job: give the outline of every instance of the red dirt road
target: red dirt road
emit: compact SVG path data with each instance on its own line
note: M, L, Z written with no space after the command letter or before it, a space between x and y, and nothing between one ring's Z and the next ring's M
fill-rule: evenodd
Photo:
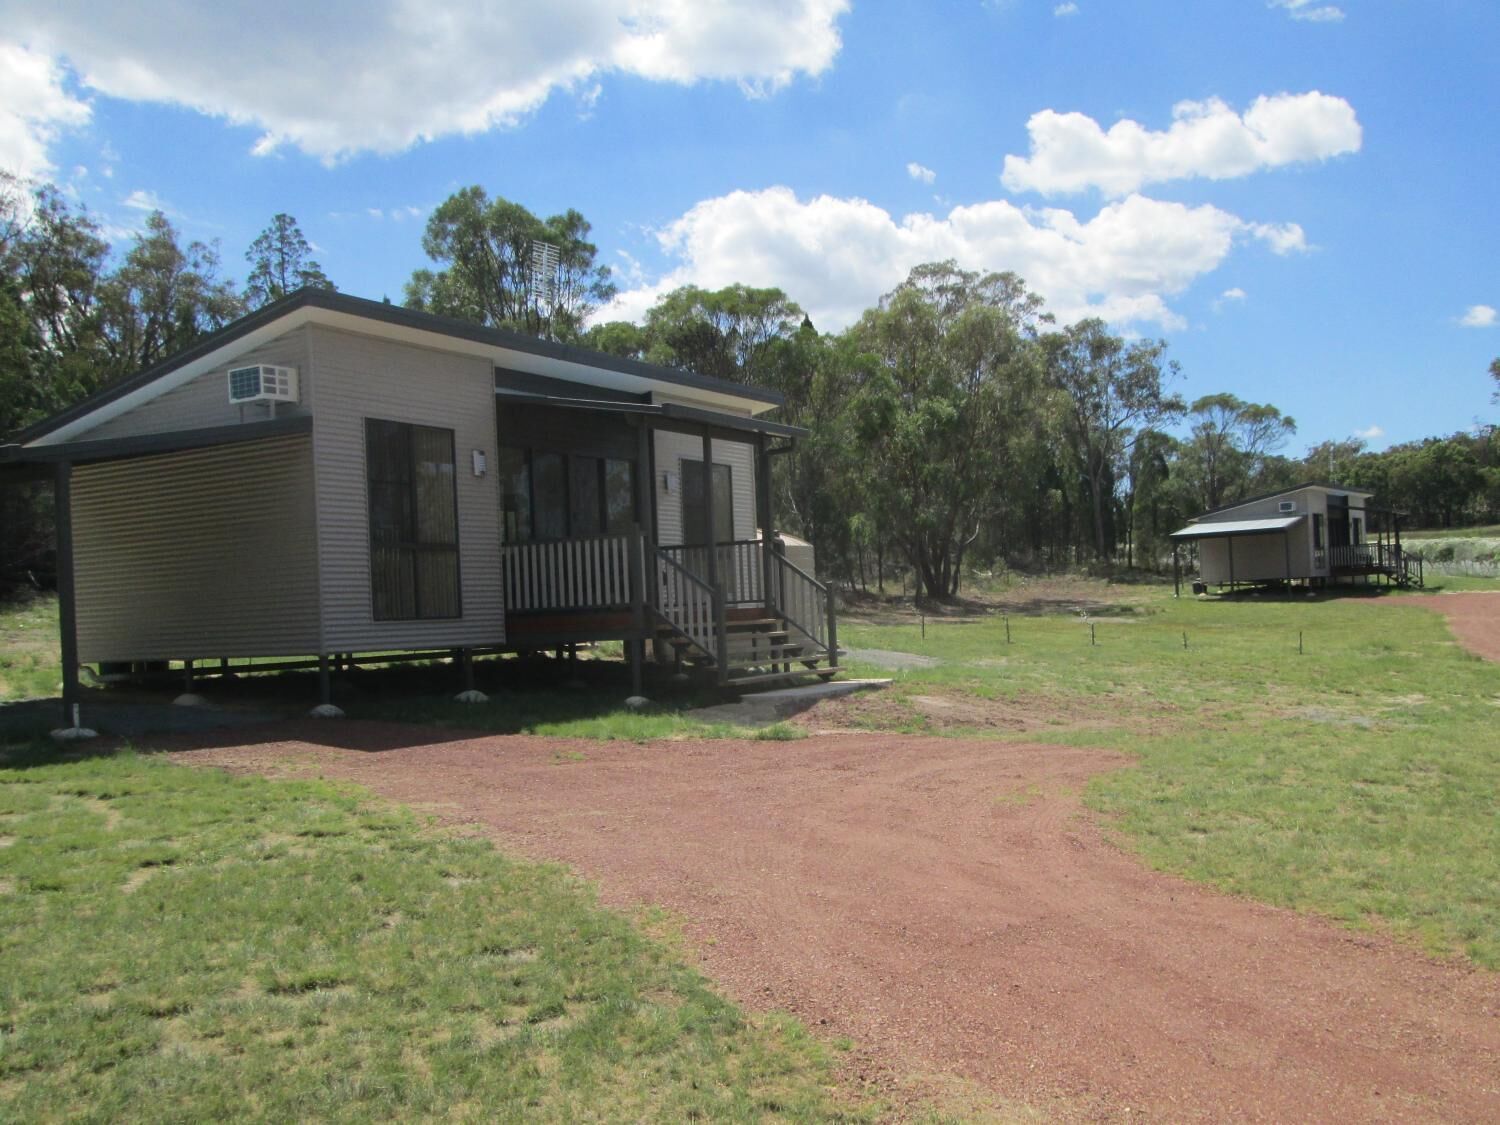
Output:
M1471 651L1489 660L1500 662L1500 591L1488 592L1479 591L1430 595L1414 595L1382 600L1390 604L1415 604L1442 614L1458 642Z
M490 832L510 851L565 862L597 881L610 904L659 904L677 913L704 970L747 1007L789 1009L823 1035L852 1037L867 1076L954 1074L1058 1117L1188 1120L1500 1120L1500 975L1433 961L1388 940L1219 894L1149 871L1106 839L1076 794L1090 776L1125 764L1105 751L887 736L823 736L795 742L623 744L487 737L351 723L280 728L263 736L287 741L184 752L186 761L270 772L314 769Z

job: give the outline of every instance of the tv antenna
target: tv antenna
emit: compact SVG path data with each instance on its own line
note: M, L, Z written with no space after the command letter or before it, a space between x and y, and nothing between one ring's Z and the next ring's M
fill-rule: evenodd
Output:
M560 252L558 246L538 240L532 240L528 256L528 284L534 300L540 309L549 309L556 303L557 289L557 279L560 267Z

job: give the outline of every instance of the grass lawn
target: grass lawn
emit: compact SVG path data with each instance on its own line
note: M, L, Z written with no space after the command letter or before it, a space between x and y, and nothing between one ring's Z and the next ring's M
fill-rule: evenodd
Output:
M954 734L995 736L995 730L964 723L962 717L990 700L1003 714L1036 716L1038 722L1004 737L1106 746L1133 753L1140 766L1101 777L1087 791L1088 802L1108 815L1125 843L1154 865L1252 897L1402 934L1440 955L1462 955L1487 968L1500 968L1500 669L1459 649L1440 617L1416 605L1383 605L1364 597L1173 599L1169 590L1129 588L1114 614L1011 616L1009 645L1000 616L927 620L925 640L918 624L840 622L840 639L854 648L898 650L937 658L940 665L892 673L870 666L853 671L898 676L896 690L872 712L871 724ZM968 701L970 708L947 722L920 705L934 696ZM1496 582L1441 580L1445 589L1496 589Z
M57 599L53 595L26 596L0 604L0 700L55 696L61 693L61 672L58 651Z
M12 749L24 759L0 770L0 1095L0 1117L7 1120L418 1119L522 1120L862 1119L872 1111L833 1092L828 1053L789 1018L751 1019L714 994L671 947L595 904L591 891L555 868L508 862L488 842L426 827L409 813L324 783L236 777L131 754L57 763L52 748Z

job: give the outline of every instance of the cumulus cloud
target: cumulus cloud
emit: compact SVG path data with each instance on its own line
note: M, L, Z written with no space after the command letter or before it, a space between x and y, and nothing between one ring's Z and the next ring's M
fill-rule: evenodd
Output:
M1356 431L1354 436L1366 441L1375 441L1384 437L1386 432L1379 424L1373 424L1364 429Z
M1221 300L1228 301L1242 301L1246 299L1247 295L1246 291L1238 287L1234 287L1224 291L1221 295Z
M1481 304L1477 304L1469 307L1459 320L1460 324L1466 327L1477 328L1485 328L1493 326L1497 323L1497 310L1493 307Z
M677 265L655 283L628 288L603 315L603 319L639 319L662 293L687 283L715 289L735 282L782 288L807 309L821 329L846 327L922 262L951 259L972 270L1013 270L1047 300L1049 309L1064 323L1095 314L1117 324L1154 324L1169 330L1185 324L1167 302L1224 261L1238 241L1266 238L1260 227L1210 205L1190 206L1132 195L1107 205L1087 221L1066 210L1022 208L1002 199L953 208L944 216L920 213L898 218L868 200L824 195L802 201L786 186L737 192L702 201L657 233L662 249Z
M936 176L935 171L916 162L909 162L906 166L907 173L913 179L929 185L935 182Z
M137 3L98 4L92 0L0 0L0 15L11 34L32 44L46 67L52 57L65 57L85 85L119 98L179 105L264 131L253 151L264 154L290 144L330 162L361 151L391 153L438 136L475 133L519 122L557 90L576 90L587 105L599 77L615 73L671 83L734 81L750 96L766 96L802 75L817 76L829 67L842 45L837 23L849 0L723 0L553 0L548 4L477 4L451 0L333 0L322 3L161 0L144 13Z
M1078 4L1069 0L1054 7L1053 13L1055 17L1063 17L1077 15L1080 10Z
M1345 13L1335 5L1319 3L1315 0L1269 0L1269 7L1283 9L1295 20L1313 22L1337 22L1343 20Z
M1049 195L1097 188L1107 196L1119 198L1147 184L1190 178L1220 180L1241 177L1262 169L1325 159L1359 150L1363 135L1352 106L1342 98L1314 92L1258 97L1241 116L1220 99L1181 102L1173 107L1173 123L1166 131L1152 131L1132 119L1119 121L1106 130L1084 113L1043 110L1029 118L1030 156L1006 155L1001 182L1012 191L1034 191Z
M64 90L62 70L48 55L11 42L0 42L0 166L24 179L48 177L54 169L48 150L63 129L79 127L87 123L91 114L90 106Z

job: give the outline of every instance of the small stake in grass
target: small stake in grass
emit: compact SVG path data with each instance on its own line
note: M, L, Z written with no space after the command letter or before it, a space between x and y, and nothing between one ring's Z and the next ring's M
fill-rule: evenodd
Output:
M921 636L925 641L925 613L920 614Z
M1011 644L1011 634L1008 619L1008 615L1003 615L1003 621L1005 632L1006 643L1007 645Z
M1090 640L1091 646L1096 646L1095 631L1095 623L1091 622L1090 625Z
M1183 647L1185 651L1189 648L1187 635L1185 631L1183 631L1182 636Z
M1298 651L1300 656L1304 653L1303 642L1303 632L1299 629L1298 640Z

